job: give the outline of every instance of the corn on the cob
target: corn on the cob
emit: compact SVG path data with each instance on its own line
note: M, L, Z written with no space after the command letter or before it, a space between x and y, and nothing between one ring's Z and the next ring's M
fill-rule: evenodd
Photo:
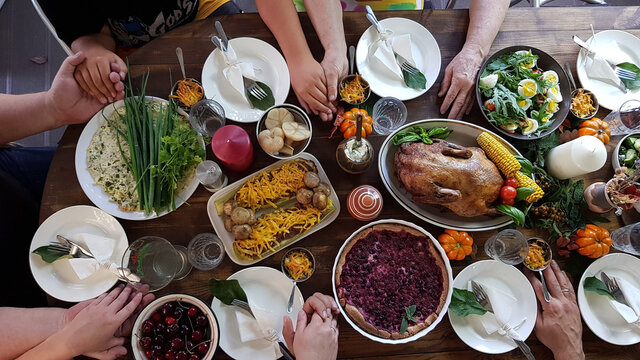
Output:
M480 146L503 174L507 178L515 176L513 175L520 170L521 166L518 161L509 150L500 143L497 139L487 132L483 132L477 137L477 141Z
M534 203L540 199L544 196L544 192L535 182L535 181L526 175L520 172L515 172L515 178L518 182L518 187L526 187L534 189L534 192L528 196L525 200L530 203Z

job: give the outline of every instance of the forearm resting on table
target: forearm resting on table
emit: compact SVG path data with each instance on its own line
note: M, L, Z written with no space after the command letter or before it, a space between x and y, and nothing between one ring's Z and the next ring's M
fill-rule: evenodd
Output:
M346 56L346 45L344 31L342 23L343 21L342 16L343 14L340 2L336 0L326 0L322 1L312 0L305 0L305 7L320 40L326 52L335 51L340 52Z
M41 343L64 326L66 310L61 308L35 308L31 309L21 308L12 308L6 307L0 309L0 324L3 324L0 328L0 359L14 359L22 354L35 347Z
M58 118L56 109L50 103L49 97L47 91L38 93L18 95L0 94L0 130L0 144L4 144L35 134L48 130L56 128L62 125L61 119Z
M86 35L78 38L71 43L71 48L74 53L92 48L93 47L99 46L111 51L114 52L116 47L115 45L115 41L111 35L109 28L105 25L102 29L100 33Z
M497 34L504 19L507 10L509 6L509 0L471 0L469 11L470 21L464 47L476 52L480 61L489 54L488 52Z

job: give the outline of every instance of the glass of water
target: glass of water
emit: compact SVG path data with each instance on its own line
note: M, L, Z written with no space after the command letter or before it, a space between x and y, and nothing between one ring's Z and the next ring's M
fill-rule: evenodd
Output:
M204 135L213 136L216 131L223 126L224 126L226 121L224 109L219 103L211 99L202 99L192 106L189 113L189 121L193 129Z
M222 171L220 167L216 162L209 160L203 160L196 168L196 176L199 181L205 188L211 192L215 192L227 185L228 179Z
M512 229L506 229L491 237L485 243L485 251L487 255L494 259L509 265L516 265L522 263L528 254L529 246L526 237L519 231Z
M640 100L631 99L624 102L617 111L615 110L609 113L603 120L607 122L611 130L611 135L623 135L638 130L640 123Z
M182 246L173 246L170 242L163 238L155 236L145 236L135 241L129 245L122 258L122 267L128 270L139 277L140 281L132 284L135 288L141 287L143 285L148 285L150 292L162 289L173 280L178 280L184 278L190 271L192 267L187 260L186 249Z
M405 123L407 116L407 109L403 102L396 98L392 97L385 97L380 99L375 103L372 111L373 125L374 130L379 134L386 135L391 133L397 129Z
M616 249L628 253L635 255L640 255L640 222L622 227L611 232L612 246Z
M225 254L223 242L217 235L210 233L203 233L195 236L190 242L187 248L188 260L196 269L205 271L210 270L218 266L222 261Z

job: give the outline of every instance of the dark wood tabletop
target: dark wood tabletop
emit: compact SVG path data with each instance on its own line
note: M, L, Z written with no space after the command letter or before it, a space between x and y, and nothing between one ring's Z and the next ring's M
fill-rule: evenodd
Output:
M640 7L606 7L585 6L569 8L565 7L532 9L524 8L510 9L489 53L511 45L526 45L540 49L551 55L561 64L570 62L576 81L575 65L579 48L570 40L574 33L585 39L591 36L590 23L598 31L611 29L624 30L640 37ZM340 169L335 160L335 149L341 140L341 136L328 138L333 125L313 116L313 138L307 150L318 158L330 178L340 200L341 210L339 216L331 225L330 232L318 232L301 240L296 244L310 249L316 258L317 268L311 279L298 285L306 298L316 291L332 295L331 270L338 250L346 238L365 223L353 219L347 211L345 200L351 189L362 184L370 184L383 192L384 208L378 219L403 219L419 225L436 236L444 230L419 219L407 212L388 192L381 181L376 164L360 175L349 175ZM204 61L213 49L210 37L215 34L213 18L183 26L151 42L129 56L130 72L136 82L146 71L150 71L147 94L167 98L171 86L169 74L175 79L180 73L175 51L178 46L183 49L188 77L200 78ZM487 355L473 350L458 338L446 316L435 329L421 339L402 345L385 345L367 339L350 327L344 319L340 319L339 358L364 359L498 359L525 358L518 350L499 355ZM434 86L418 98L405 102L408 110L408 121L442 117L438 111L441 101L437 95L445 68L464 44L468 22L468 10L426 10L418 11L379 12L378 18L405 17L421 23L433 34L441 50L442 62L440 75ZM175 244L186 245L196 234L213 231L205 206L212 193L200 186L186 204L170 214L154 220L142 221L120 220L130 241L146 235L162 236ZM41 222L55 212L69 206L82 204L93 205L83 192L75 175L74 158L76 143L84 126L76 125L68 127L60 143L49 172L40 213ZM211 277L223 279L243 268L227 257L219 267L207 272L194 270L183 280L173 282L156 294L184 293L193 295L210 304L212 300L207 284ZM275 39L257 14L242 14L220 18L230 38L246 36L262 39L279 49ZM640 357L640 345L616 346L600 340L584 325L584 350L589 359L630 359ZM254 124L239 124L251 135L256 159L250 169L242 173L226 172L231 183L274 162L256 144ZM363 13L344 13L344 23L347 45L356 45L359 37L370 26ZM303 29L316 60L322 59L323 50L307 15L300 14ZM527 341L537 359L552 359L552 353L531 334ZM586 184L609 179L614 174L608 160L602 169L585 177ZM451 261L454 277L467 265L487 257L484 251L478 250L472 260ZM489 128L476 106L472 111L464 120ZM498 231L472 232L478 249L483 249L483 242ZM279 269L282 252L256 264ZM612 222L603 225L610 230L620 226L620 220L611 212L606 214ZM377 151L385 137L373 134L369 139ZM286 102L298 105L295 94L291 90ZM215 356L216 360L230 358L219 349ZM524 229L525 234L546 236L546 234ZM608 145L609 153L616 146L617 138ZM54 299L50 298L51 305L65 305ZM209 148L207 158L216 160ZM599 114L602 118L609 111L601 109Z

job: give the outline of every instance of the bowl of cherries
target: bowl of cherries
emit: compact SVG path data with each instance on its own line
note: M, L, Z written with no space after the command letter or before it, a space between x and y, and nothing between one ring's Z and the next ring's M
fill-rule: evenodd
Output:
M131 343L135 360L154 360L158 359L171 360L208 360L212 359L219 342L219 328L217 320L211 309L203 302L192 296L180 294L172 294L157 299L144 308L137 318L133 328Z

